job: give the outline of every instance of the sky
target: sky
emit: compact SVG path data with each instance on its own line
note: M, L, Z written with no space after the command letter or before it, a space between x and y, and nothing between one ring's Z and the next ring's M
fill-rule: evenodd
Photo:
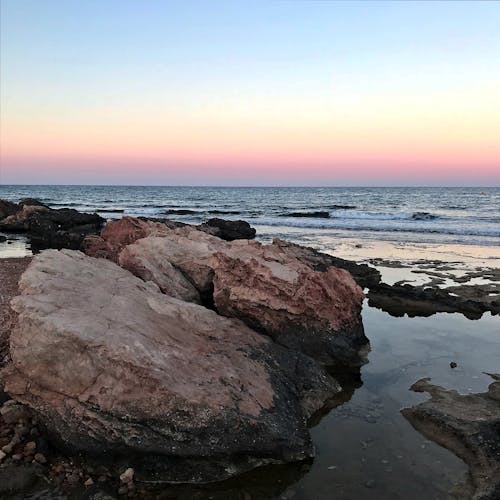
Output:
M54 0L0 0L0 184L238 185L382 186L467 185L500 186L500 2L482 2L272 1Z

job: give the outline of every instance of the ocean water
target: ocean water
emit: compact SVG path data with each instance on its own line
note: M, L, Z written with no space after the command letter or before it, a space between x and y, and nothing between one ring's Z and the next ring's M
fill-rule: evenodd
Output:
M83 186L42 186L0 185L0 198L15 200L25 197L35 197L55 208L68 207L87 212L97 212L108 219L129 215L162 217L192 223L198 223L213 217L246 220L258 229L258 233L269 238L280 237L298 240L302 236L310 237L316 235L335 238L350 237L382 241L500 246L500 188L340 188L206 187Z

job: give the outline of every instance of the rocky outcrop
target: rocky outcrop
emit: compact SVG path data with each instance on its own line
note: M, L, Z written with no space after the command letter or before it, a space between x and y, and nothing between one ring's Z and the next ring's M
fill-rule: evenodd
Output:
M0 199L0 221L8 216L13 214L19 210L21 208L15 203L11 202L7 200Z
M278 343L303 352L328 365L341 365L358 366L364 362L367 340L364 335L360 315L363 293L348 272L330 266L320 271L301 261L288 251L288 247L275 243L266 246L254 241L242 240L227 242L189 227L171 230L163 228L160 236L150 236L123 247L116 261L143 279L153 281L166 293L212 307L224 316L240 318L249 326L272 337ZM113 240L115 250L130 239L121 236ZM143 235L146 228L152 232L152 226L141 225L137 234ZM194 295L192 286L200 295Z
M431 395L431 399L412 408L406 408L401 411L415 428L430 439L452 451L469 465L474 489L473 500L497 500L500 496L500 375L491 375L495 381L489 387L486 393L462 395L456 392L431 384L429 379L421 379L410 388L417 392L426 392Z
M47 208L43 206L31 205L22 205L19 210L0 221L0 229L6 232L24 232L29 231L31 218L37 213L42 212L48 212Z
M81 213L75 210L66 208L54 210L35 199L25 198L17 205L0 199L0 230L7 232L18 232L27 233L32 248L35 252L46 248L63 248L80 249L85 235L98 233L105 220L96 214ZM2 213L9 214L2 219Z
M361 264L320 252L312 248L299 245L279 239L275 239L273 243L289 254L318 271L324 271L330 267L334 267L347 270L353 277L360 287L365 288L370 288L378 286L382 277L378 270L366 264Z
M494 315L500 314L500 285L493 283L481 285L461 285L444 288L425 286L415 286L408 284L401 284L389 285L382 283L376 287L369 290L368 297L370 306L379 308L396 317L406 315L410 317L421 316L430 316L438 312L461 313L469 319L479 319L487 310Z
M300 460L314 453L305 422L325 401L340 390L339 385L309 358L297 352L289 351L254 332L238 320L220 317L214 311L164 295L152 282L146 283L108 260L91 258L79 252L48 250L35 257L19 283L21 294L11 302L19 316L11 337L11 363L2 372L6 389L14 399L30 407L57 441L74 450L103 457L126 455L131 466L136 458L142 465L147 462L150 470L161 470L162 480L197 481L221 479L258 465ZM172 465L180 461L186 466L181 469Z
M251 239L255 238L256 230L250 226L248 222L241 220L228 220L217 218L211 218L207 222L196 227L201 230L207 232L227 241L231 241L241 239Z

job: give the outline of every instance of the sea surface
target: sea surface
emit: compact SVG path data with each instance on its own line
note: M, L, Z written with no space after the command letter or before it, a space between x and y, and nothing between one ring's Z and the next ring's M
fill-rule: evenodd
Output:
M365 188L227 187L153 187L131 186L42 186L0 185L0 198L15 200L25 197L35 197L55 208L68 207L87 212L97 212L107 218L116 218L125 215L163 217L191 223L198 223L213 217L246 220L258 229L258 234L271 238L276 236L293 239L309 239L317 235L333 238L356 238L381 241L492 246L500 246L500 188Z

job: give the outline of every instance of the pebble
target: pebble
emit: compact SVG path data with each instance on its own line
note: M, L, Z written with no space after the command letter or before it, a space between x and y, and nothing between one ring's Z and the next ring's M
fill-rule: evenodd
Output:
M135 472L133 468L127 468L119 477L121 482L124 483L128 483L132 481L133 481L134 473Z
M94 484L94 480L93 482L92 478L88 478L84 483L85 486L88 487L93 485Z
M1 451L0 452L0 462L8 455L5 452Z
M453 361L451 362L450 363L450 367L453 369L457 367L457 363Z
M24 447L24 451L25 455L30 455L34 453L36 449L36 443L33 441L29 441L31 442L26 443Z
M34 457L35 461L41 464L45 464L47 461L46 457L41 453L36 453Z

